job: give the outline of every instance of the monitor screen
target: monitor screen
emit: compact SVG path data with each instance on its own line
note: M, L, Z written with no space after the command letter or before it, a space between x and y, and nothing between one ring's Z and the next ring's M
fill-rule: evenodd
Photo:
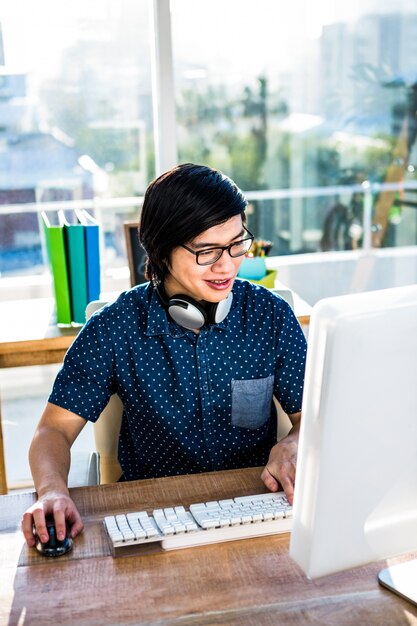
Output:
M289 553L308 576L313 578L404 553L417 550L417 285L332 298L320 301L313 309L310 328L294 501L294 520Z

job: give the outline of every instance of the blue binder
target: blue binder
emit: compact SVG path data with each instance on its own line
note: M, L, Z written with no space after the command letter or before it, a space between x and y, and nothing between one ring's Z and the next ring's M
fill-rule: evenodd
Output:
M97 221L85 210L76 210L77 219L84 227L87 276L87 302L100 299L100 261L99 238L99 226Z

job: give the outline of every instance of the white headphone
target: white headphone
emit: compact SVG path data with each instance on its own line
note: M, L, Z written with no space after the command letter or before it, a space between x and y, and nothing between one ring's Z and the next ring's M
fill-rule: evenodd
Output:
M167 310L170 316L176 323L185 328L191 330L198 330L206 324L220 323L225 319L229 312L232 304L233 296L231 291L227 298L217 303L209 303L206 307L189 296L182 294L176 294L171 297L168 297L162 284L157 286L157 292L161 301Z

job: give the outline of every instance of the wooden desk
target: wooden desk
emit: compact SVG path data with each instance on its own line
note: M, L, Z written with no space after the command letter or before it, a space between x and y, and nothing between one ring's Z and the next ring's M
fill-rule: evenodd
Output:
M137 556L111 558L102 523L104 514L132 510L151 510L155 507L182 504L263 492L259 468L247 469L74 489L72 495L84 520L86 530L75 542L73 552L56 559L47 559L25 545L20 529L21 514L34 500L34 494L18 494L0 497L0 623L9 625L101 625L132 624L198 626L256 626L281 624L337 626L362 624L384 626L417 624L417 608L379 586L376 577L383 563L375 564L310 582L288 556L288 534Z

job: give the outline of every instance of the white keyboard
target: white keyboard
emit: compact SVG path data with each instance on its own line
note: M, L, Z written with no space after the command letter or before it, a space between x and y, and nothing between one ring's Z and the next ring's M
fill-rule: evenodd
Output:
M143 511L104 517L104 524L114 556L123 555L125 548L158 542L163 549L169 550L286 532L291 531L292 515L292 508L283 492L238 497L231 499L194 504L187 510L182 506L154 510L151 515Z

